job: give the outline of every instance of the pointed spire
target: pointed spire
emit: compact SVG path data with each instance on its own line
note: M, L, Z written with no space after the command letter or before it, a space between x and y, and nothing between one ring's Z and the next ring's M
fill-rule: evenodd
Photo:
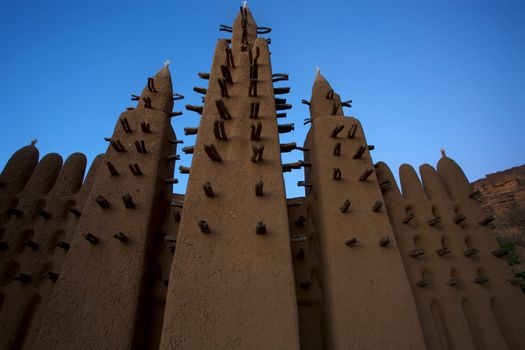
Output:
M254 45L255 40L257 37L257 25L253 16L247 5L247 2L244 2L240 9L239 13L234 21L232 35L232 48L235 53L242 51L246 51Z
M9 187L9 192L14 193L21 191L26 184L38 163L39 155L38 149L32 144L16 151L10 158L0 175L0 183Z
M321 116L343 115L340 96L335 92L324 76L320 72L321 69L317 68L314 83L312 89L312 94L310 102L310 114L312 119Z
M164 66L160 69L154 77L148 78L146 87L144 89L139 99L138 108L153 109L162 111L168 114L172 113L173 105L173 95L171 74L168 67L171 62L169 60L164 62Z

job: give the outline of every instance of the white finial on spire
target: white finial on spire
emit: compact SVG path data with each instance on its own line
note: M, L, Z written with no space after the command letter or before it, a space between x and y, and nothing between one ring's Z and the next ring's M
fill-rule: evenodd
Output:
M172 62L168 59L169 60L166 60L162 63L164 63L164 67L165 67L169 66Z
M32 140L30 145L33 146L39 141L37 140L39 139L36 138L32 139Z
M247 1L243 1L243 8L246 8L247 6Z
M316 75L319 75L320 73L320 67L316 67L315 69Z
M446 155L445 148L441 148L440 151L443 158L446 158Z

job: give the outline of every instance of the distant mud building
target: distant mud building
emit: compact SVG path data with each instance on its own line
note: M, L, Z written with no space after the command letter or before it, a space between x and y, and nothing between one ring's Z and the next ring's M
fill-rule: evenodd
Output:
M514 278L503 258L509 253L499 247L490 225L493 217L486 217L463 172L454 161L444 156L435 169L427 164L420 167L421 183L413 167L405 165L400 168L401 193L386 163L373 163L360 121L342 114L348 105L319 73L316 77L309 106L311 127L303 146L279 143L279 134L293 130L293 124L278 123L290 106L282 96L290 89L281 85L289 76L272 71L267 39L256 37L271 30L257 26L249 9L243 6L232 27L221 25L221 30L232 33L231 40L218 40L210 73L199 73L209 87L193 89L204 95L204 106L185 106L202 117L198 127L187 127L184 133L197 136L195 145L182 147L182 152L193 154L191 167L179 167L181 173L190 174L186 194L172 194L173 177L179 144L171 125L174 102L182 97L173 93L168 66L149 79L141 95L132 97L138 105L120 114L105 154L96 157L84 182L86 157L78 152L63 162L58 154L48 154L40 160L34 144L14 153L0 176L0 349L504 349L524 349L525 305L519 278ZM304 168L306 197L286 200L283 172ZM283 165L280 152L303 151L305 160Z

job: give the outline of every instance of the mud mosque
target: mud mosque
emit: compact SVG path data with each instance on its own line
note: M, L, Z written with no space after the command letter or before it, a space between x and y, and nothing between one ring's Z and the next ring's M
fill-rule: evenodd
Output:
M208 87L193 89L204 96L203 106L186 105L186 109L201 115L199 127L186 127L185 134L196 135L195 146L181 145L171 126L171 118L182 114L172 109L182 96L174 94L168 66L149 79L141 95L131 95L137 106L120 114L106 152L94 160L84 181L86 157L78 152L63 161L57 153L40 157L35 145L25 146L13 155L0 176L0 349L494 349L525 349L525 307L520 278L514 278L504 259L508 252L499 247L490 225L493 217L485 216L461 168L444 155L435 168L425 164L418 169L422 182L411 165L400 167L400 188L385 162L373 163L360 121L343 113L351 101L343 101L321 74L316 75L309 102L311 128L303 145L279 142L279 134L293 130L293 124L282 123L290 106L283 97L291 88L282 86L289 76L272 71L267 39L257 37L272 30L257 25L248 7L242 6L232 26L221 25L220 30L231 33L231 40L218 40L210 73L198 73ZM286 199L283 172L304 169L306 197ZM178 151L193 155L191 167L178 167L181 173L190 174L186 194L172 194ZM280 153L295 150L303 151L304 161L282 164Z

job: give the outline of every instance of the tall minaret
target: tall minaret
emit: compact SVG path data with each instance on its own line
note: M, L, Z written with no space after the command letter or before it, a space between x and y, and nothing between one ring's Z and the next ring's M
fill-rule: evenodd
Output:
M278 133L291 129L290 125L278 126L276 110L289 107L275 98L272 73L267 40L257 37L258 28L248 8L243 6L232 27L222 26L233 33L230 47L228 40L220 40L217 45L211 72L200 75L209 78L208 89L197 89L206 92L190 173L169 283L160 349L299 349L296 299L290 249L288 221ZM189 107L197 112L201 109Z
M382 191L389 190L388 183L379 183L376 177L369 152L372 147L367 144L361 124L357 119L343 116L342 107L350 103L341 101L325 78L318 72L313 86L310 104L311 126L305 145L307 150L305 159L310 166L306 171L307 199L319 240L320 279L323 290L323 319L325 348L336 349L368 348L373 349L424 349L424 343L416 309L396 241L382 202Z
M174 162L174 134L170 124L170 118L173 105L172 84L169 70L165 65L148 83L141 96L134 97L138 102L138 107L122 113L109 141L110 145L103 159L83 208L79 208L81 216L70 244L70 248L43 320L35 348L44 349L129 349L140 340L136 338L143 326L139 321L146 280L145 271L152 254L150 247L161 221L163 198L171 191Z

